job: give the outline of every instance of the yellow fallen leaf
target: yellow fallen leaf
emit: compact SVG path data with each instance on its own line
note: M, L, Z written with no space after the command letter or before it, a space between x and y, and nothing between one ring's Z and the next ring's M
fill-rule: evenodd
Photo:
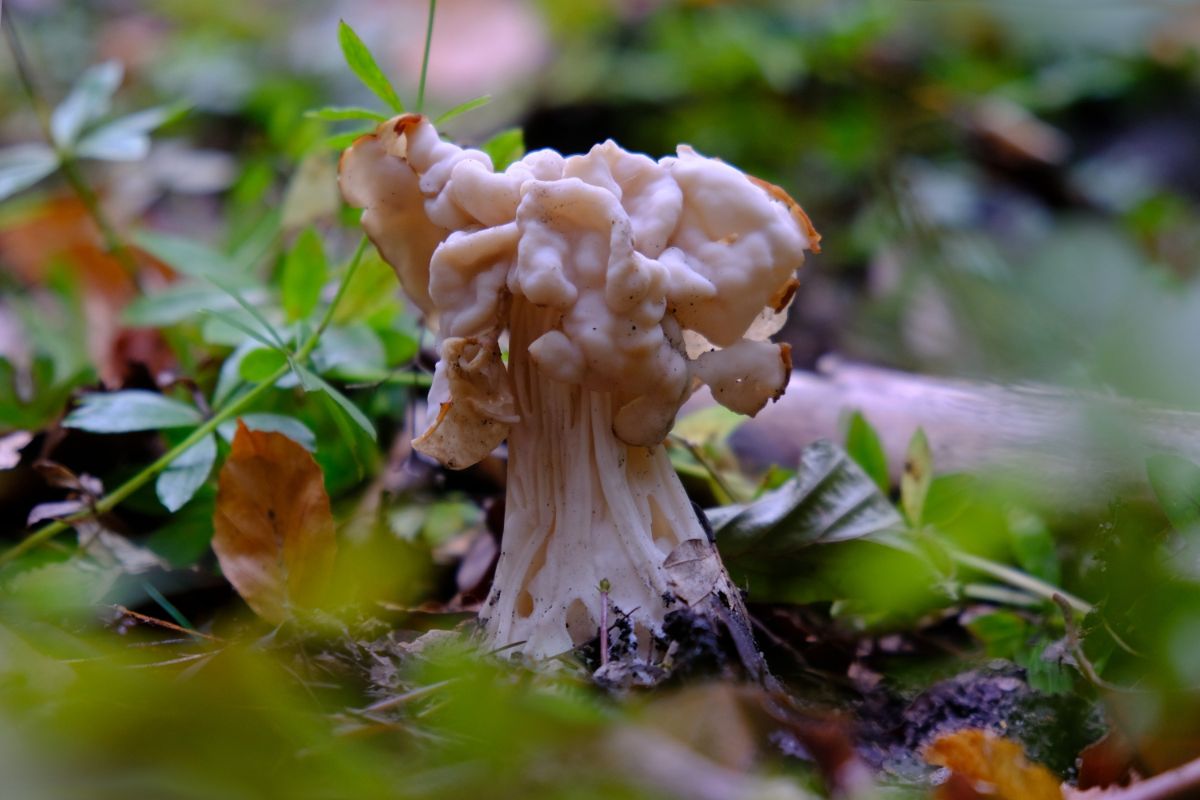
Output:
M925 749L924 758L928 763L949 768L957 776L968 781L977 796L1002 800L1063 800L1059 780L1044 766L1028 761L1021 746L1015 742L980 729L965 729L941 736ZM951 792L939 792L939 796L959 796Z

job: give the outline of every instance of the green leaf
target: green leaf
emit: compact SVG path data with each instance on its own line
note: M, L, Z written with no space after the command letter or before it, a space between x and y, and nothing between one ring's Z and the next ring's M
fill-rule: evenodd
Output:
M122 64L116 61L108 61L91 67L86 70L65 99L52 112L50 123L52 137L59 146L68 149L72 148L79 135L87 125L103 117L110 109L112 96L120 85L124 72Z
M148 134L155 129L176 118L185 110L179 106L160 106L131 114L104 124L82 138L74 151L81 157L113 161L136 161L144 159L149 153L151 144Z
M46 145L38 143L16 145L0 150L0 201L36 183L55 171L58 165L58 158L53 149Z
M365 135L373 133L373 129L364 129L344 133L336 134L325 139L322 143L324 147L334 150L343 150L351 146L356 140Z
M334 314L334 323L348 325L361 320L400 313L402 307L397 293L394 289L396 280L394 271L379 255L373 246L363 256L357 270L343 290L342 299Z
M1057 551L1054 535L1041 517L1023 509L1015 508L1009 510L1007 516L1007 530L1009 541L1018 564L1023 570L1051 584L1058 585L1061 581L1061 567Z
M1005 659L1016 661L1021 653L1028 651L1030 631L1028 623L1021 616L1009 611L994 611L973 617L963 626L984 645L988 657Z
M256 322L249 314L243 318L236 315L239 309L228 312L210 309L203 311L210 318L209 323L219 323L215 326L205 325L203 336L206 341L213 344L227 344L231 346L240 345L243 340L241 334L271 349L280 349L267 332L256 329ZM236 332L231 336L230 331Z
M1149 481L1163 511L1176 531L1187 531L1200 522L1200 467L1189 460L1173 454L1156 454L1147 459L1146 468Z
M290 320L294 321L309 316L316 307L322 289L328 277L328 266L320 237L315 229L307 228L297 238L284 263L281 279L282 304Z
M237 303L260 327L261 331L267 335L279 350L286 352L287 348L282 338L278 332L255 305L246 300L236 288L216 280L210 279L212 283L233 298Z
M313 369L321 375L332 374L345 380L377 380L386 373L386 353L378 336L367 325L360 323L347 326L335 326L326 330L312 356Z
M712 509L708 514L723 556L729 561L753 562L769 571L789 568L788 560L794 553L813 545L851 540L898 529L903 521L872 479L836 445L823 440L809 445L802 453L797 475L779 488L766 493L753 503Z
M176 271L194 278L223 281L228 285L245 286L250 277L248 273L248 265L238 263L229 257L190 239L149 231L141 231L134 235L135 243Z
M375 330L384 348L386 364L390 366L407 365L417 356L419 349L419 340L415 332L405 329L384 328Z
M202 416L195 408L157 393L143 390L126 390L110 393L97 393L85 395L77 408L64 419L62 426L101 433L115 433L192 426L202 421Z
M910 525L914 527L919 526L922 520L925 502L932 479L933 468L931 451L923 429L918 428L910 441L901 480L901 506Z
M286 354L274 349L256 349L246 354L240 361L239 374L242 379L254 383L259 383L266 380L288 362Z
M491 99L491 95L485 95L469 100L455 106L442 114L434 120L434 124L439 126L448 121L462 114L487 104Z
M522 128L510 128L497 133L481 145L480 149L490 157L496 172L501 172L514 162L523 157L525 153L525 147Z
M846 451L885 493L890 489L890 483L886 455L876 431L859 411L855 411L850 420L846 437Z
M311 110L305 113L306 117L329 121L368 120L379 122L387 121L388 117L373 110L359 107L335 107L332 106Z
M325 393L344 413L351 420L374 440L377 436L374 426L362 411L348 398L338 390L315 373L302 366L297 365L297 371L306 390L310 386Z
M250 430L268 431L277 432L287 436L309 451L316 451L316 434L301 421L293 417L269 413L251 413L242 415L237 419L228 420L217 427L219 434L231 443L237 430L237 422L239 418Z
M218 376L218 380L210 402L213 408L217 409L221 408L243 382L240 371L241 362L249 353L258 349L258 343L251 339L241 342L222 364Z
M689 413L678 420L672 429L672 433L702 447L723 446L740 426L746 422L747 417L718 405L714 405Z
M46 427L59 417L73 390L77 387L95 380L91 368L85 368L58 376L52 357L38 354L26 367L18 369L7 358L0 356L0 434L16 430L34 431Z
M352 28L343 21L339 21L338 40L347 64L364 85L396 112L403 113L405 109L403 104L390 82L381 70L372 54Z
M146 547L176 567L186 567L196 563L208 553L213 530L212 521L215 509L215 489L202 485L192 500L179 510L166 517L162 525L143 541Z
M158 477L155 486L158 499L168 511L175 512L184 506L205 483L217 458L217 447L216 438L210 434L186 450L169 465Z
M194 319L196 315L206 311L228 311L238 307L237 302L224 291L210 286L189 282L179 282L171 285L159 292L138 297L126 307L122 314L122 321L130 327L164 327ZM265 290L257 289L245 295L250 302L265 301Z

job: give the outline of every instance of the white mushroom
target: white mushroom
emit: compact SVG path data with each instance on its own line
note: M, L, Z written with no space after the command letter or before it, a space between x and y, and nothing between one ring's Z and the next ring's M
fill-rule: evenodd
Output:
M781 324L804 253L820 240L801 210L783 191L685 147L660 161L624 151L611 140L578 157L537 150L498 174L485 154L445 142L425 117L405 114L355 143L343 156L340 181L347 201L364 208L364 225L417 304L439 316L440 357L430 395L431 421L414 445L454 469L469 466L508 438L509 478L501 556L484 614L492 646L520 643L526 655L556 655L597 636L604 580L611 603L631 620L643 643L660 633L671 595L695 603L717 587L682 586L664 563L680 545L706 536L662 446L680 405L700 382L711 386L717 401L749 415L783 392L790 369L787 347L764 341ZM497 344L505 331L510 339L507 365ZM436 240L426 273L418 263Z

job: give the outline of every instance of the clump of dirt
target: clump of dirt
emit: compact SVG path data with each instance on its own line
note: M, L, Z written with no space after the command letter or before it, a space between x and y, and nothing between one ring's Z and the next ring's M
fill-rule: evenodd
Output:
M964 728L984 729L1020 742L1031 759L1044 764L1064 778L1073 777L1075 755L1105 732L1104 718L1096 705L1076 695L1049 695L1031 688L1026 680L1024 670L1008 661L993 661L985 667L964 672L931 685L916 694L900 695L883 686L865 695L855 708L858 721L856 735L862 757L874 767L907 780L922 780L931 770L920 754L937 736Z

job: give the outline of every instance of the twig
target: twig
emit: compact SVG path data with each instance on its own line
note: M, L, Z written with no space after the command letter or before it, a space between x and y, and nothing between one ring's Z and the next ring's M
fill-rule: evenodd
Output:
M1083 649L1078 627L1074 615L1074 610L1066 598L1056 592L1052 599L1059 607L1063 615L1068 647L1072 654L1080 671L1088 681L1098 688L1112 692L1130 692L1134 690L1119 686L1103 679L1098 673Z
M143 664L130 665L128 669L146 669L170 666L187 663L195 662L201 659L206 659L210 658L215 654L212 652L205 652L203 653L191 654L168 660Z
M130 275L137 275L138 265L131 251L105 213L96 194L83 177L74 154L68 149L63 148L53 135L48 108L38 92L33 80L33 68L21 44L11 12L7 15L0 15L0 20L12 53L17 75L22 88L34 111L47 143L53 148L58 159L61 173L77 196L101 233L106 249Z
M124 606L117 604L112 607L124 616L135 619L143 623L215 642L220 642L220 638L189 628L183 627L171 622L146 615L132 610Z
M1064 795L1067 800L1085 800L1089 798L1096 800L1169 800L1176 798L1194 797L1200 789L1200 759L1196 759L1173 769L1123 788L1112 788L1103 790L1098 794L1089 791L1070 790Z
M601 602L599 626L600 646L600 662L602 668L608 664L609 660L608 604L609 593L611 586L609 579L605 578L600 581L599 587Z
M506 651L519 647L526 644L527 640L522 640L514 642L495 648L487 653L488 656L494 656Z
M383 699L360 710L350 710L354 713L367 716L391 709L428 695L455 682L455 679L447 679Z
M174 447L112 492L96 502L94 508L85 509L54 521L34 532L7 550L0 554L0 567L28 551L48 541L69 528L74 523L92 516L107 513L146 484L187 450L211 434L224 422L236 416L269 390L291 370L291 364L285 363L255 387L232 400ZM309 357L332 320L333 315L356 271L369 241L364 237L360 241L338 291L318 326L295 354L294 361L302 363Z

